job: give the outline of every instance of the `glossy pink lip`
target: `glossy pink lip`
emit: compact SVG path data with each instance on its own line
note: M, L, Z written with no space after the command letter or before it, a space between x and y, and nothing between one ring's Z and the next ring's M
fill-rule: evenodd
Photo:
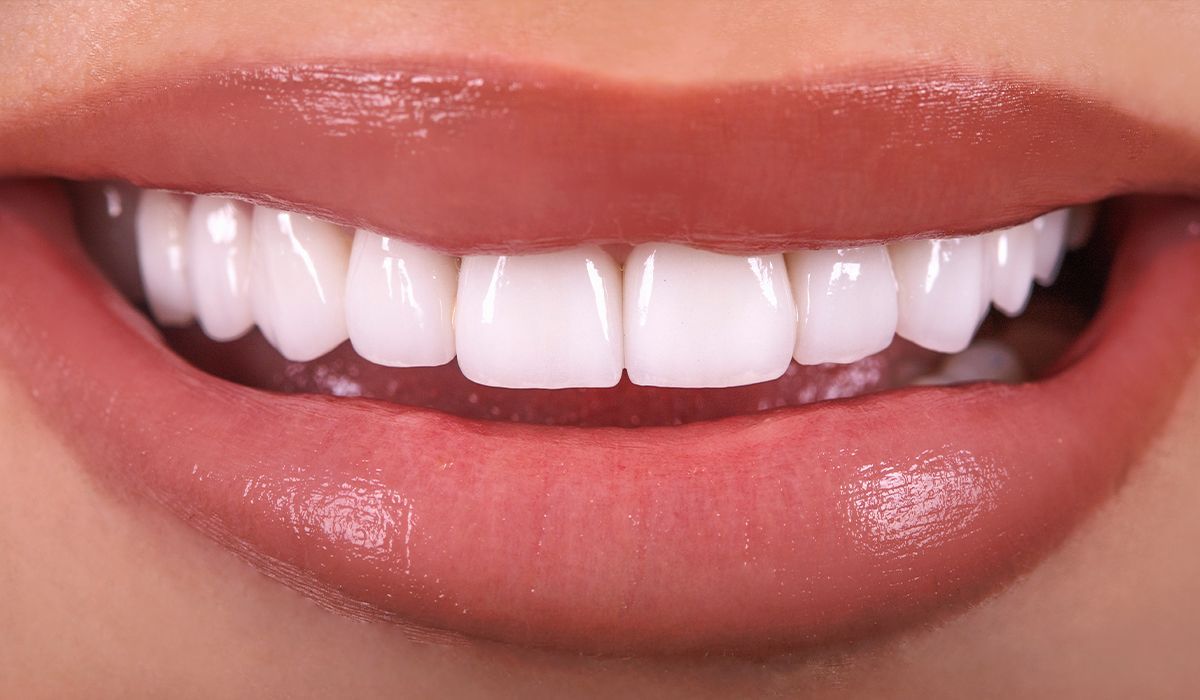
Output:
M331 607L368 617L511 642L602 652L763 651L883 629L969 599L1005 580L1051 546L1093 505L1112 491L1160 421L1200 344L1200 204L1147 199L1131 207L1123 223L1125 248L1113 276L1114 293L1068 367L1039 384L908 390L755 416L660 429L579 429L490 424L363 400L272 395L207 376L178 359L89 266L73 239L65 202L53 185L8 183L0 187L0 223L8 253L0 258L0 360L105 481L160 502L267 572Z
M852 241L876 241L926 233L977 233L1031 218L1051 209L1133 192L1190 193L1200 188L1200 144L1152 126L1095 98L1009 76L984 76L951 67L861 70L851 76L777 82L664 86L625 83L525 66L425 58L358 63L286 64L197 69L182 75L128 77L83 100L30 113L0 114L0 175L54 175L76 179L124 179L143 186L235 195L373 229L452 252L525 251L599 241L681 241L724 250L776 250Z

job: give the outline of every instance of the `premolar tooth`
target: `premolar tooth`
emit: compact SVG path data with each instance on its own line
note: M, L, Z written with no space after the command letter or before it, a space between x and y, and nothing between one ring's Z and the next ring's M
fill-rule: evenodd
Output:
M1031 223L992 232L984 237L989 269L987 277L990 285L990 298L1001 311L1010 316L1016 316L1023 312L1031 294L1034 275L1035 257L1034 231Z
M376 364L399 367L443 365L455 357L453 314L458 278L457 263L454 258L359 228L355 234L348 272L345 303L347 328L352 345L359 355Z
M892 342L897 326L897 286L886 248L881 245L857 248L812 250L787 253L786 263L798 317L794 358L800 364L843 363L853 362L883 350Z
M953 353L963 351L969 344L980 322L980 309L985 307L988 296L984 296L985 258L982 236L956 238L906 241L888 246L898 287L898 334L919 345L938 352Z
M197 318L207 336L219 341L232 340L245 334L255 325L249 297L250 231L251 208L247 204L222 197L198 196L194 199L188 221L187 250L187 274Z
M458 364L466 377L482 385L517 388L612 387L620 381L623 362L620 269L609 254L596 245L551 253L515 256L465 256L461 263L455 321Z
M135 225L140 273L151 313L160 324L167 326L187 326L193 319L193 307L187 277L187 257L186 234L190 198L185 195L155 190L146 190L141 193L137 211Z
M1059 209L1038 217L1029 223L1033 232L1034 250L1034 277L1042 286L1049 286L1057 279L1067 247L1067 231L1071 215L1068 209Z
M347 338L344 298L351 238L343 227L300 214L256 206L252 218L252 230L250 296L254 317L264 335L284 357L292 361L308 361L327 353Z
M631 381L636 384L671 387L718 387L751 384L778 378L787 370L795 345L796 315L782 255L750 256L723 255L674 244L643 244L631 251L624 270L626 366Z

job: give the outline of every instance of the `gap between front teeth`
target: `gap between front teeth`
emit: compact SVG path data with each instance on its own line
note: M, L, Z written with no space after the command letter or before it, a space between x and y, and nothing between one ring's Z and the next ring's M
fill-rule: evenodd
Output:
M1091 217L1090 208L1060 209L1018 226L976 236L904 241L892 244L750 256L719 254L667 242L636 245L621 266L606 249L593 245L543 254L451 257L362 229L355 231L298 213L248 205L231 199L144 190L136 215L137 255L151 313L162 326L184 326L196 321L213 340L234 340L255 326L288 361L313 361L347 340L368 361L394 367L437 366L457 358L464 376L483 385L516 388L612 387L625 371L634 384L669 387L729 387L780 378L793 359L800 364L852 363L885 349L897 335L927 349L954 354L967 349L991 305L1014 317L1024 311L1034 282L1053 284L1067 247L1077 247Z

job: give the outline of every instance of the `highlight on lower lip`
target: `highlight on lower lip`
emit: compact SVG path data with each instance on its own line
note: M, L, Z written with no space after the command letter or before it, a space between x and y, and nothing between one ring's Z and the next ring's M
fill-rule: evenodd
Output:
M223 382L185 364L161 344L86 264L72 237L65 202L48 186L9 184L0 189L0 222L14 254L0 258L2 331L0 353L7 367L18 367L38 405L109 485L150 496L273 575L329 606L360 615L497 640L603 653L778 650L892 627L975 598L1011 576L1060 539L1092 506L1114 489L1161 419L1199 341L1200 286L1196 204L1150 200L1130 205L1112 295L1077 353L1053 377L1031 385L914 389L784 411L669 428L622 430L490 424L364 400L275 395Z
M371 61L215 66L182 75L140 76L46 113L14 115L0 129L0 174L54 175L78 179L125 179L139 185L199 193L226 193L384 233L450 253L531 251L595 242L681 241L729 252L770 251L889 240L931 232L972 233L1012 225L1057 208L1133 191L1176 192L1199 185L1200 148L1086 95L1008 75L989 75L956 66L864 67L847 74L806 76L779 82L687 85L630 84L541 67L437 57L405 57Z

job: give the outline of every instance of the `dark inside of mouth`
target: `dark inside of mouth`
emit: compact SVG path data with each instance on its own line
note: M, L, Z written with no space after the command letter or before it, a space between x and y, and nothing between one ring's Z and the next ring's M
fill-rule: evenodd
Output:
M235 342L213 342L195 327L163 330L168 346L201 370L239 384L272 391L363 397L444 411L467 418L552 425L632 427L681 424L790 407L905 387L937 371L947 357L897 338L887 350L849 365L792 366L777 380L742 387L703 389L670 389L632 385L625 377L616 388L602 389L517 390L482 386L465 379L455 363L433 368L389 368L360 359L347 342L325 356L309 362L290 362L279 355L256 330ZM1038 379L1046 372L1084 328L1097 309L1112 255L1103 210L1089 246L1068 255L1059 279L1052 288L1037 288L1025 313L1012 320L993 310L977 335L977 340L988 339L1004 344L1018 356L1028 379ZM131 189L110 190L107 198L101 189L72 187L72 197L84 246L98 265L134 305L146 311L137 279L137 263L132 232ZM96 221L106 221L106 232L96 232Z

